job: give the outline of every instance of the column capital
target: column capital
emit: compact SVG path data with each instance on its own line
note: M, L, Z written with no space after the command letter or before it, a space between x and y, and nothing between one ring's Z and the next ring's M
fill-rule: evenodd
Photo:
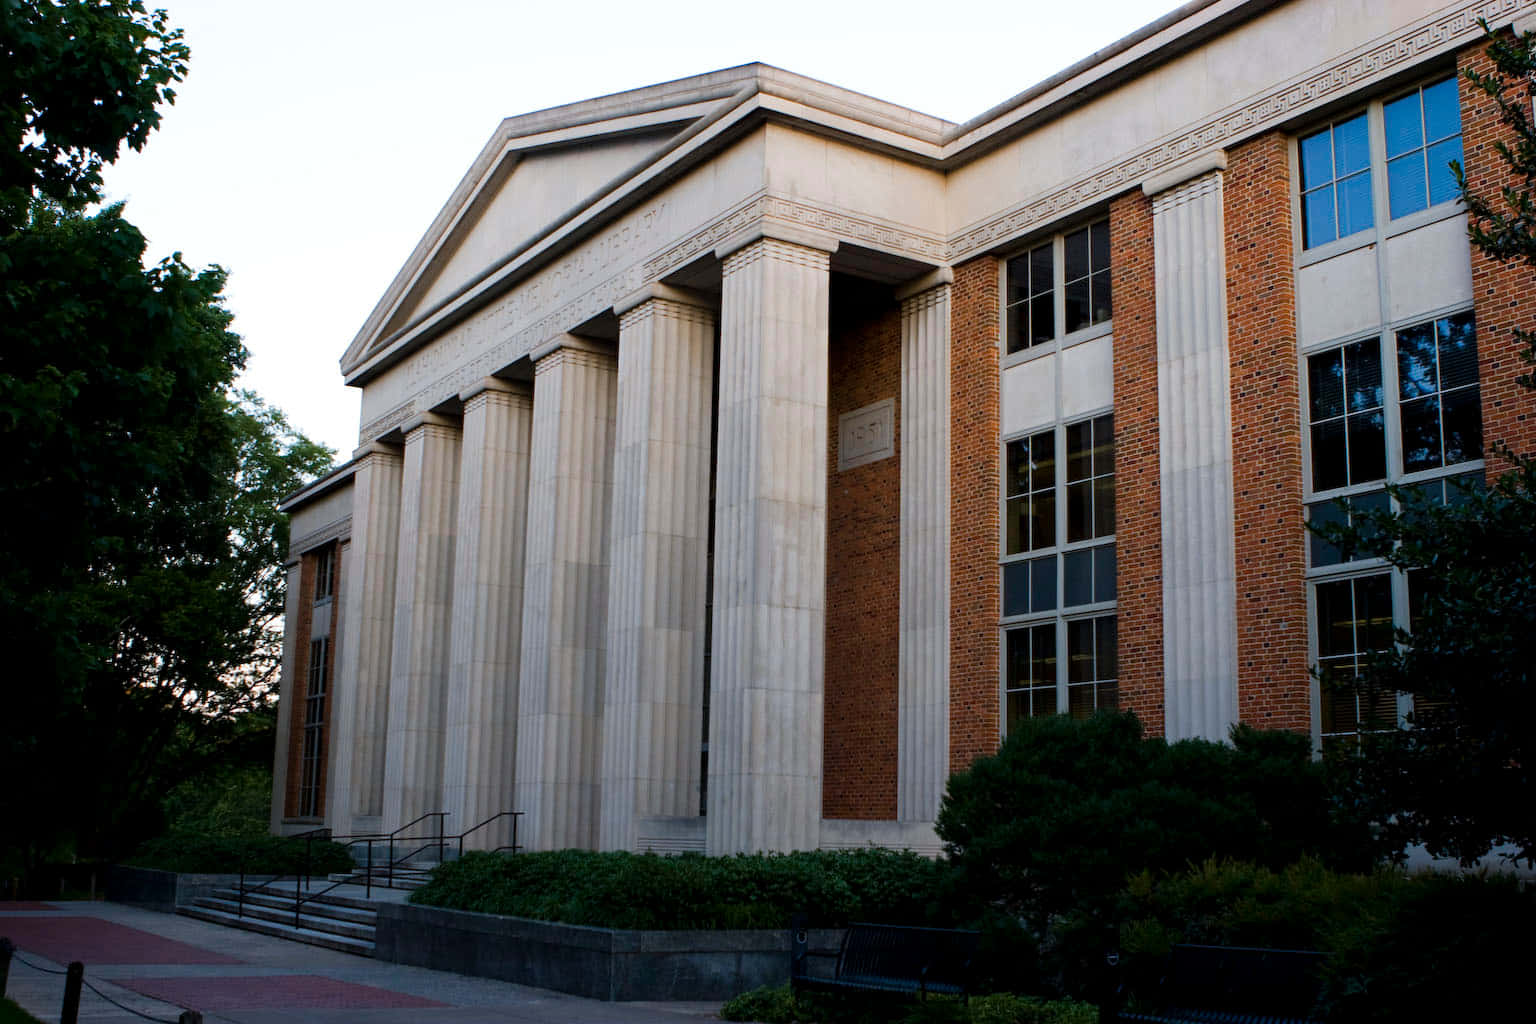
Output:
M1142 182L1143 195L1156 199L1163 199L1165 193L1214 172L1224 172L1227 167L1227 156L1225 150L1214 150L1186 160L1167 170L1149 177Z
M456 419L431 412L421 412L406 421L401 428L408 442L414 434L426 427L437 427L459 429L460 423Z
M816 230L799 226L763 220L758 220L730 235L715 248L715 256L722 261L755 243L767 240L818 251L826 256L837 250L840 243L836 237Z
M615 346L611 343L566 333L558 335L547 342L529 351L529 358L535 364L536 372L538 364L547 358L563 350L580 351L611 356L615 354Z
M938 288L950 285L954 282L954 273L951 267L941 266L899 287L896 291L895 296L898 302L904 302Z
M676 287L657 282L643 286L614 304L614 313L622 319L628 313L652 300L660 300L682 305L695 307L712 312L715 304L709 295L689 289Z
M352 461L360 461L371 456L387 456L397 458L401 457L401 450L399 445L391 444L381 441L375 440L362 445L354 450L351 457Z
M530 390L528 385L519 382L511 381L496 377L484 377L460 392L458 396L462 402L467 403L479 396L488 393L494 393L526 396Z

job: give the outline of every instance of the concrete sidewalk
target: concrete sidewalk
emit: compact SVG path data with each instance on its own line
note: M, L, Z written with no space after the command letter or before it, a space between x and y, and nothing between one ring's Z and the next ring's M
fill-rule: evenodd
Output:
M71 959L85 963L85 981L102 992L83 991L80 1024L129 1024L149 1017L174 1024L183 1009L197 1009L209 1024L344 1024L437 1024L587 1024L699 1024L714 1018L717 1003L605 1003L499 981L386 963L199 921L110 903L54 902L39 904L0 904L0 936L10 936L19 951L11 966L7 995L42 1021L58 1021L65 978L44 971L62 971Z

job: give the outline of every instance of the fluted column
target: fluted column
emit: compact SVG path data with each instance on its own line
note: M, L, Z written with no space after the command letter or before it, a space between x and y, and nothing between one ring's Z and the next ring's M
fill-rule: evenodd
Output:
M395 829L427 812L443 810L443 770L460 446L460 431L456 422L428 413L407 425L401 496L400 536L389 696L389 723L385 770L384 825ZM459 823L450 818L445 827L451 832ZM424 823L424 833L436 823Z
M897 819L934 821L948 776L949 750L949 412L950 406L949 343L951 272L946 269L916 283L901 296L901 348L900 619L899 626Z
M566 338L536 359L518 720L516 788L518 808L525 812L520 840L531 849L592 848L597 845L602 737L602 703L616 372L615 356L575 338Z
M1227 330L1222 172L1213 170L1154 195L1153 213L1159 404L1166 736L1170 741L1193 736L1222 741L1237 718L1236 589L1233 511L1232 443Z
M824 681L829 260L825 251L762 237L724 256L716 497L715 566L707 846L711 854L817 848L820 834Z
M342 616L338 625L337 673L331 688L331 714L336 726L332 735L331 774L327 803L327 823L338 835L355 832L355 819L382 816L396 581L403 458L400 448L375 442L356 451L352 496L352 530L343 586L338 590Z
M285 604L284 627L279 680L279 697L274 755L270 829L274 834L279 833L286 809L288 767L291 756L291 710L300 690L296 681L298 621L302 598L301 573L302 561L297 556L285 566ZM329 815L331 804L329 799L325 806ZM331 708L337 707L333 698Z
M633 307L621 310L604 711L601 844L604 849L635 849L637 818L698 815L703 696L705 598L707 569L714 314L694 296L659 287L636 297Z
M525 537L532 401L528 387L489 378L461 395L464 403L456 537L444 776L444 805L454 832L470 828L503 811L516 810L514 788L523 595ZM468 838L466 847L493 848L510 842L511 819L501 819Z

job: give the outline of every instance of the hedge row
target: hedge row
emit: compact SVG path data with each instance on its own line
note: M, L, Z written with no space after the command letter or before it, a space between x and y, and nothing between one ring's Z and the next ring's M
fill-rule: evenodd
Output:
M668 857L620 852L597 853L573 850L510 855L475 853L437 867L430 882L413 894L411 901L425 905L587 925L629 929L783 928L792 914L805 911L815 926L837 926L852 920L915 924L940 917L942 863L913 854L870 849L853 851L707 857L695 854Z
M150 840L141 845L126 863L135 866L184 873L236 873L242 870L254 874L296 874L306 869L306 840L273 836L225 837L186 833L170 833ZM308 870L315 875L352 870L355 864L343 845L327 841L315 841L308 844Z

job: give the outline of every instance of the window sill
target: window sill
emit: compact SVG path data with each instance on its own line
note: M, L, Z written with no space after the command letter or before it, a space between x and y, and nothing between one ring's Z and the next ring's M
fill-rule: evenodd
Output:
M1460 198L1427 208L1391 221L1383 228L1367 229L1316 247L1302 250L1296 261L1297 270L1364 248L1374 245L1438 222L1456 217L1464 217L1468 210Z

